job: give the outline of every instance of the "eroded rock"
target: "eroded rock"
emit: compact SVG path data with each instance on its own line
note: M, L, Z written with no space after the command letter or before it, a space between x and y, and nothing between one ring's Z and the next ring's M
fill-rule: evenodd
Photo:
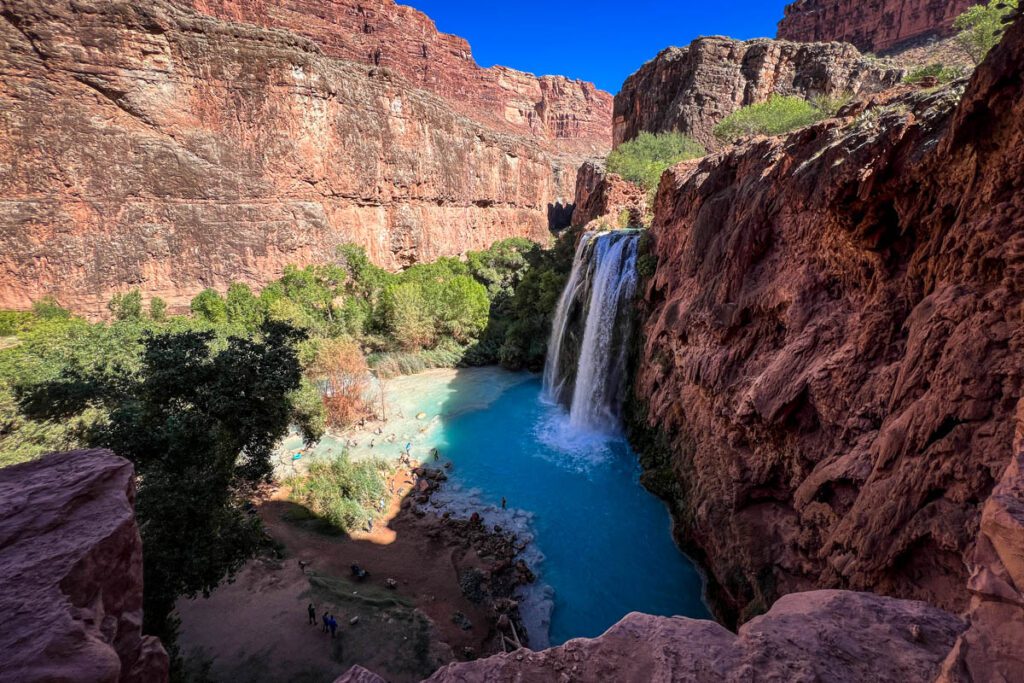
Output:
M0 614L4 615L0 636L0 681L27 683L38 681L77 681L151 683L168 680L168 657L159 640L142 634L142 545L134 515L134 477L132 464L108 451L92 450L52 454L34 462L0 469Z

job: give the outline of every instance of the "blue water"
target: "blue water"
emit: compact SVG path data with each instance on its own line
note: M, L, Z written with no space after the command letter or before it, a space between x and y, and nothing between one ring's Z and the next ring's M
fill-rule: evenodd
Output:
M457 411L444 419L433 441L453 464L451 482L455 489L473 489L482 501L498 507L503 496L510 507L529 512L535 549L544 555L537 568L541 582L554 591L549 637L552 645L572 638L597 636L630 612L710 618L701 598L702 580L692 563L675 546L670 533L670 518L665 505L640 486L637 459L625 439L571 431L565 411L542 400L540 377L531 376L506 388L486 408ZM458 396L459 377L452 382L453 396Z
M316 457L332 457L346 449L352 458L375 457L398 458L408 442L414 457L433 466L432 449L438 448L444 461L451 461L450 479L434 499L462 516L479 510L487 521L534 538L525 555L538 577L538 583L528 588L521 602L532 648L561 643L571 638L597 636L630 612L711 618L701 599L703 581L691 562L673 545L667 508L640 485L637 459L625 439L571 429L566 410L542 400L541 377L527 373L511 373L494 367L432 371L388 380L386 387L389 420L380 436L373 431L377 425L326 438L296 461L292 456L303 446L297 434L282 442L277 472L282 478L298 472ZM508 510L500 510L501 497L507 498Z

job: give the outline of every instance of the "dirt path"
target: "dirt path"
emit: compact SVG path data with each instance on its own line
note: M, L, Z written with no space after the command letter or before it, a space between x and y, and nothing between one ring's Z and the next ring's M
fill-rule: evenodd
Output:
M429 515L421 517L402 505L398 494L391 501L385 523L378 523L372 533L334 535L302 507L287 500L287 491L279 490L257 507L270 535L284 546L285 560L255 560L247 564L234 583L221 585L210 597L178 601L181 624L179 643L194 668L205 660L211 681L330 681L353 664L360 664L396 682L419 680L440 665L470 653L485 654L494 649L494 617L488 608L469 601L460 587L459 576L469 569L486 570L487 566L468 545L442 541L436 530L440 520ZM319 615L328 608L341 625L335 641L307 621L307 606L312 601ZM393 489L408 494L412 479L406 470L398 474ZM359 584L349 580L353 563L371 572L369 578ZM386 578L396 581L396 589L386 588ZM460 612L466 619L452 620Z

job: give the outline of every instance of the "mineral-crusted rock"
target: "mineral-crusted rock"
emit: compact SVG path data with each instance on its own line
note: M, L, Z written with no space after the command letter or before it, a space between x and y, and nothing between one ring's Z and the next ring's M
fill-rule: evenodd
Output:
M959 88L913 94L782 138L764 139L673 169L662 179L651 233L658 266L645 294L649 315L636 392L648 405L648 422L665 436L672 457L648 456L652 479L672 502L682 540L707 563L713 600L723 614L744 618L786 593L820 587L841 587L917 599L958 612L968 607L968 570L981 523L995 551L1011 534L1001 529L1010 507L989 498L1012 458L1015 414L1024 381L1024 151L1024 21L1018 21L973 77L958 105Z
M34 462L0 469L0 616L0 682L68 681L158 683L168 678L168 657L158 639L142 635L142 545L134 515L134 477L131 463L108 452L95 450L53 454Z
M772 680L795 682L900 681L931 681L964 625L957 617L921 603L846 591L815 591L785 596L770 612L747 623L736 635L712 621L630 614L599 638L571 640L564 645L539 652L519 651L470 662L449 664L427 680L433 683L604 681L701 682Z
M873 2L858 0L799 0L785 7L785 16L779 23L777 36L781 39L806 42L829 41L841 41L851 43L863 51L882 52L896 48L913 40L935 35L950 35L955 17L974 4L978 4L977 0L877 0Z
M764 39L740 41L717 36L696 39L687 48L669 47L626 80L614 103L614 141L616 145L633 138L643 131L654 132L679 131L695 139L711 151L721 146L712 133L714 126L731 113L744 106L766 100L773 94L808 97L870 94L898 84L903 74L902 70L885 66L864 57L851 45L839 43L802 44Z
M211 13L240 19L231 22L163 0L118 3L95 0L0 0L0 307L24 308L48 292L80 312L102 315L112 292L138 287L179 307L205 287L225 288L234 279L258 286L280 275L284 265L330 261L343 241L362 244L376 263L394 269L442 255L456 255L515 235L547 240L550 208L560 201L571 204L580 157L550 152L563 143L595 153L603 133L582 122L575 133L566 118L575 105L597 107L579 116L599 118L601 95L579 85L478 68L466 58L458 74L411 82L400 69L344 60L348 33L329 33L329 9L348 19L347 9L281 1L242 4L273 18L269 28L243 22L256 19L231 3L203 3ZM531 124L496 120L489 108L470 116L471 100L456 84L505 112L513 94L550 113ZM422 15L381 1L360 6L388 5L410 30L430 25Z
M640 225L644 218L647 204L646 193L642 188L616 174L608 173L599 163L587 162L581 167L577 176L577 184L575 206L572 221L574 227L584 226L593 222L607 228L621 228Z

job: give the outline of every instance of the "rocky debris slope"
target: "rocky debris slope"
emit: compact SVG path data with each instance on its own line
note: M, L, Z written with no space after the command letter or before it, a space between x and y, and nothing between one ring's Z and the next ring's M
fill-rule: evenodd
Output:
M430 92L397 71L331 56L341 33L323 45L295 32L218 19L164 0L118 3L95 0L0 0L0 307L23 308L48 292L83 313L102 314L111 293L135 286L180 306L205 287L225 288L234 279L258 286L278 276L286 263L326 262L342 241L361 243L376 263L391 268L488 246L496 240L519 235L546 240L552 204L571 202L580 157L553 155L546 147L568 138L515 123L485 125L493 116L466 116L466 102L455 106L440 83ZM282 25L301 26L327 42L318 22L292 12ZM486 73L467 63L458 82L477 83ZM251 4L277 16L290 6L282 0ZM581 130L575 139L590 151L602 135ZM567 96L552 108L575 106L576 95ZM499 97L480 84L480 97L497 102Z
M614 100L614 142L617 146L644 131L654 132L679 131L695 139L711 151L721 146L712 133L716 124L741 107L766 100L773 94L813 97L817 95L870 94L898 84L904 72L865 58L851 45L838 43L802 44L764 39L741 41L720 37L698 38L687 47L666 49L628 78Z
M1024 373L1024 153L1024 21L1018 20L959 97L963 85L850 108L845 116L777 139L761 139L670 171L661 181L652 230L658 266L646 292L647 320L636 394L646 401L648 425L659 430L664 449L647 451L648 481L670 499L683 541L704 560L712 579L711 597L722 614L748 618L787 593L821 587L847 588L917 599L958 612L970 606L966 584L986 510L997 503L992 491L1010 464Z
M777 35L779 39L810 42L825 41L841 41L851 43L862 51L885 52L922 37L950 34L954 19L971 5L978 4L977 0L882 0L866 3L861 0L798 0L785 8L785 16L779 23Z
M0 681L24 683L35 681L156 682L168 680L168 658L158 639L142 635L142 545L134 515L134 477L131 463L108 452L94 450L53 454L31 463L0 469L0 611L4 621L0 633Z
M607 172L603 165L598 162L588 161L580 169L577 176L577 184L572 221L572 227L586 226L591 223L600 228L623 228L631 226L641 226L644 222L647 203L646 193L640 186L628 181L616 174Z
M468 42L457 36L440 33L430 18L414 8L388 0L273 0L173 0L179 4L231 21L241 21L269 28L281 28L313 40L329 55L392 70L416 86L437 94L467 116L495 130L535 135L554 151L601 155L607 151L611 136L611 94L596 89L592 84L559 76L536 76L499 66L481 70L474 61Z

